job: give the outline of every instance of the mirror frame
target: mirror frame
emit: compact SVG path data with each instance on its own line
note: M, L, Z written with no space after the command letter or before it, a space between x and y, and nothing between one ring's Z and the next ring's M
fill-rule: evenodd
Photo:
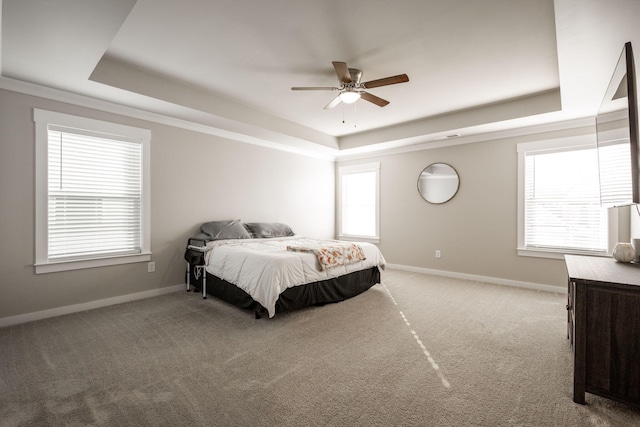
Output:
M459 190L460 186L460 177L457 171L454 167L447 163L441 162L435 162L430 164L421 171L418 178L417 183L417 188L418 192L422 199L431 204L442 204L446 203L454 198L457 194ZM451 169L454 173L457 180L457 185L455 190L446 200L440 201L432 201L428 200L426 196L421 192L420 184L421 178L428 169L435 165L442 165L446 166Z

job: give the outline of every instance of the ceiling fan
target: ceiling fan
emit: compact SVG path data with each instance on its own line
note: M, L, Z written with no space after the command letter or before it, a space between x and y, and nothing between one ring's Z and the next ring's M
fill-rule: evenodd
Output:
M355 102L361 98L381 107L387 106L390 102L365 91L365 89L371 89L377 87L407 82L409 81L408 75L404 74L384 78L362 83L361 80L363 74L361 70L349 68L345 62L332 61L332 64L337 74L340 85L339 87L292 87L291 90L336 90L340 93L328 104L323 109L329 109L333 108L341 102L349 104Z

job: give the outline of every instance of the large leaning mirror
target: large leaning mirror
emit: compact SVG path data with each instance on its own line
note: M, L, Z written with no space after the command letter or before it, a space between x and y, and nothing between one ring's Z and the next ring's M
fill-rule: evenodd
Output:
M433 163L425 168L421 173L418 179L418 190L423 199L432 204L442 204L452 199L456 194L459 188L459 177L456 170L450 165L443 163Z

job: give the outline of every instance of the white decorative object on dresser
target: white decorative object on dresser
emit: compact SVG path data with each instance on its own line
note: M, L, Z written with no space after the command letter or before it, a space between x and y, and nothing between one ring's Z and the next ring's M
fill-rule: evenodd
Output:
M622 242L618 242L615 246L613 250L613 256L617 261L622 262L630 262L634 260L636 255L635 254L635 250L630 243Z

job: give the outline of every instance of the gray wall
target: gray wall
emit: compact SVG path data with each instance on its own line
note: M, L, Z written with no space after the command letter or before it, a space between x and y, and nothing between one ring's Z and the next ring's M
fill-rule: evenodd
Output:
M560 131L383 156L339 162L337 166L375 161L381 162L380 177L381 186L380 239L379 247L389 263L406 266L561 287L566 287L566 269L562 260L517 256L517 156L516 147L518 143L592 133L594 128L582 128L565 131ZM434 162L448 163L456 169L460 177L460 188L455 198L445 204L435 205L424 202L417 190L417 181L422 169ZM442 257L435 259L435 250L440 250Z
M275 221L288 223L298 234L322 238L334 237L335 199L334 163L224 139L213 136L115 115L7 91L0 90L0 319L13 316L162 288L184 283L184 263L182 257L187 237L197 232L200 223L210 220L239 218L245 221ZM152 260L156 262L156 273L147 273L146 263L35 275L33 267L34 257L34 126L31 113L34 107L147 128L152 131L151 154L151 236Z
M208 220L238 218L247 221L276 221L288 223L298 234L333 239L335 227L335 164L331 162L227 140L218 137L115 115L7 91L0 91L0 261L0 319L7 317L158 289L183 283L184 264L182 257L186 239L197 231L199 224ZM517 162L516 145L520 143L590 133L593 129L583 128L347 161L337 165L379 161L381 165L381 250L389 263L407 266L555 286L564 289L566 272L563 261L518 256L516 252ZM34 129L31 112L34 107L143 127L151 129L152 250L157 272L147 273L146 263L37 275L33 273L34 248ZM421 171L432 162L445 162L455 167L461 178L460 190L453 200L441 205L429 205L417 193L417 179ZM435 249L442 251L442 259L435 259Z

